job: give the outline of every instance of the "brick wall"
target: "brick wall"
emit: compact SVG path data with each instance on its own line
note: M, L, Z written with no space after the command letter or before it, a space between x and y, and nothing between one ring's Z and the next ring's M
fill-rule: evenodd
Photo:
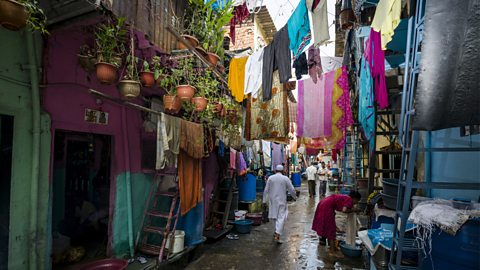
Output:
M230 44L230 50L234 50L246 48L251 47L253 50L254 46L254 37L255 33L254 24L251 20L247 22L236 26L235 39L235 43L234 45L231 41ZM226 36L230 36L230 26L226 26L224 29L226 30Z

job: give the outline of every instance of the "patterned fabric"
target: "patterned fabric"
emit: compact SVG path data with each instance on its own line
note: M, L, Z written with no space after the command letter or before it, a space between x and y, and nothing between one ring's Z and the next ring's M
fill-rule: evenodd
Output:
M289 119L290 123L295 123L297 119L297 111L298 103L295 103L288 101L289 115Z
M319 48L315 48L314 46L311 46L308 51L308 58L307 63L309 71L308 72L314 83L317 83L317 81L323 73L322 65L321 61L320 52Z
M337 102L343 94L343 89L336 83L342 72L341 69L337 69L335 72L334 84L332 96L332 135L328 139L328 143L327 145L329 149L334 149L337 143L341 141L343 137L343 132L338 126L338 121L342 118L343 114L343 110L337 105Z
M193 158L198 159L202 158L204 155L204 130L202 125L184 120L182 119L180 123L180 148Z
M245 139L249 140L264 139L279 139L279 141L285 141L288 135L289 119L289 113L288 108L287 95L285 91L283 91L283 86L280 82L278 71L274 71L273 76L272 99L264 103L260 91L258 98L250 98L247 103L247 114L245 126Z
M339 107L343 110L343 114L337 123L337 127L345 133L347 127L351 126L354 122L350 102L350 98L348 80L348 74L345 66L343 66L341 70L341 74L336 83L341 89L342 87L343 92L342 96L336 102ZM345 144L345 137L344 135L341 141L337 143L337 149L342 149Z
M375 128L374 103L374 98L372 89L373 81L370 72L370 67L363 56L360 63L360 70L359 93L359 113L358 118L363 130L365 136L368 141L373 137Z

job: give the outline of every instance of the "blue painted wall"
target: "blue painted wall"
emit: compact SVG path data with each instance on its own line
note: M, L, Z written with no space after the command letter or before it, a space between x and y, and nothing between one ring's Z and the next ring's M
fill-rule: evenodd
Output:
M431 169L433 182L480 182L480 152L451 152L449 153L432 153L432 165ZM459 128L453 128L432 132L432 147L479 147L480 143L480 135L461 137ZM432 190L432 197L445 198L443 199L462 198L478 201L480 194L480 190Z

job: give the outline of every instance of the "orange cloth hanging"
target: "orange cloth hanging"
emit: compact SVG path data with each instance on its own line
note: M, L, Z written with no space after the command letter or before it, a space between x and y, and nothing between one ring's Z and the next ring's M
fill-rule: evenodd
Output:
M195 207L198 203L202 201L203 194L202 193L202 182L201 159L195 159L188 155L185 151L181 150L179 155L178 164L179 189L180 195L180 210L182 215L184 215L190 210Z

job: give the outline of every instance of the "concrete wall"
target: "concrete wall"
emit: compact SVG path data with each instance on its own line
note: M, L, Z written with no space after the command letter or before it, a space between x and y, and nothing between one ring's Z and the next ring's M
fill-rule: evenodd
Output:
M49 268L47 264L47 251L48 241L46 236L48 231L48 204L50 189L48 183L50 148L50 122L48 114L41 114L41 144L40 155L38 200L33 203L31 189L34 178L32 174L32 99L28 66L29 62L27 51L26 35L31 35L30 31L13 32L0 28L0 41L1 46L0 55L0 114L14 115L14 129L13 152L11 186L9 252L8 269L27 269L34 260L29 254L29 250L36 247L37 262L34 268L39 269ZM36 45L37 62L41 64L42 42L37 35L35 39ZM37 215L35 230L30 230L30 219L32 211ZM31 205L36 205L32 209Z
M467 182L478 183L480 180L480 152L445 152L443 153L432 153L432 161L431 169L433 182ZM480 147L480 135L461 137L459 128L454 128L431 132L432 147ZM462 190L432 190L432 197L437 197L446 199L461 198L478 201L480 195L480 190L472 190L468 191Z

